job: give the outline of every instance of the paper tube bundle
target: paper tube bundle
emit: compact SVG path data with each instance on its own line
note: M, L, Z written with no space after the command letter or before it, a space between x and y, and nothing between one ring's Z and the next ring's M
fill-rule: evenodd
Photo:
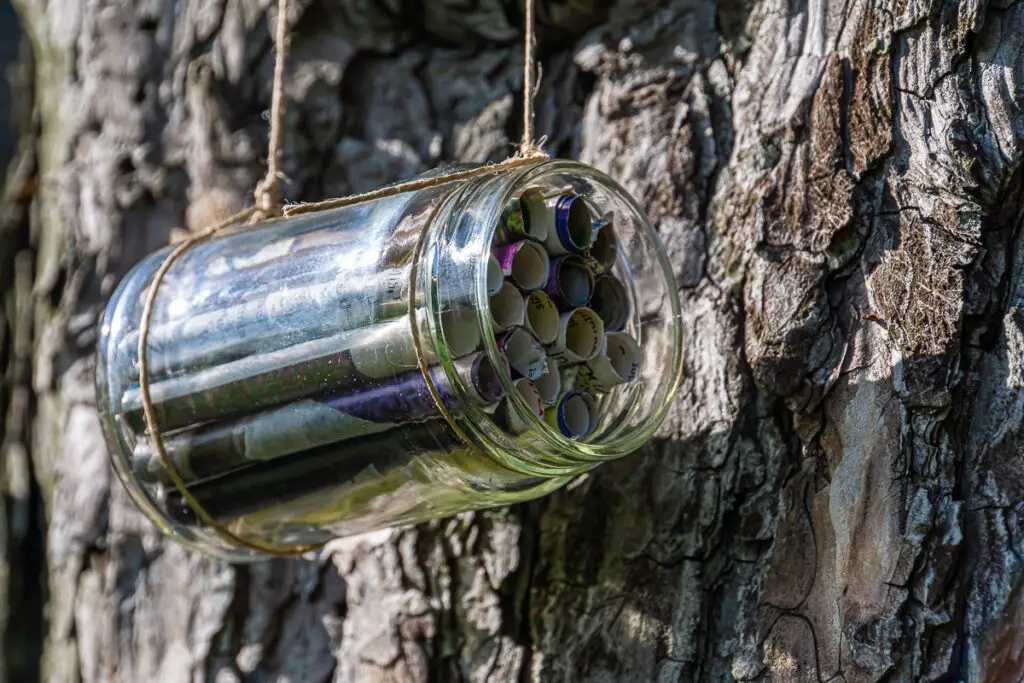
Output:
M658 239L633 201L609 179L588 167L560 160L223 233L190 248L169 268L155 295L146 346L154 435L145 418L139 364L140 319L152 279L168 252L156 253L136 266L115 292L104 315L97 373L99 403L115 469L140 507L182 542L233 559L252 559L266 553L286 553L339 536L537 497L595 462L583 449L599 447L614 456L636 450L653 432L678 383L678 304L675 286ZM640 321L635 295L645 297L643 310L657 313ZM637 295L634 277L646 283Z

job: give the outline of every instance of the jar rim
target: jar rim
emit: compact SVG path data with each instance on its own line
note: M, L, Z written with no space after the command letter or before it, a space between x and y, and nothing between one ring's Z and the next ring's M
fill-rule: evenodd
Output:
M481 330L488 330L491 324L486 284L487 264L491 251L491 243L498 226L498 212L524 188L560 173L569 173L602 186L622 202L643 227L647 239L651 240L659 271L669 294L672 357L669 375L659 387L661 398L642 424L634 426L621 425L605 438L596 442L575 440L561 434L545 423L518 393L509 373L499 373L502 386L518 418L529 427L530 437L528 441L511 436L499 429L482 409L467 401L461 425L474 439L480 450L514 469L543 476L566 476L586 470L601 462L618 458L637 450L650 440L666 418L682 378L683 343L678 289L671 266L661 240L643 209L623 187L599 170L578 162L566 160L544 160L509 173L482 177L463 186L447 198L434 224L427 242L438 246L444 242L443 232L452 228L452 222L460 219L460 206L476 206L476 201L487 196L491 215L485 215L485 227L467 248L474 249L474 297L481 304L475 307L476 321ZM433 259L426 258L425 303L428 311L437 311L439 273L432 272ZM433 321L433 339L442 341L437 349L444 370L455 384L454 360L447 351L443 330ZM500 366L501 356L494 334L483 334L483 347L491 361ZM635 310L630 313L639 321L639 313Z

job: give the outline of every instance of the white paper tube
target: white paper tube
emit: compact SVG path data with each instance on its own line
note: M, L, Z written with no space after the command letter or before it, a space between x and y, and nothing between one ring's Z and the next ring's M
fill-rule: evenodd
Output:
M500 404L497 415L499 420L511 434L520 434L529 429L529 424L521 418L512 405L510 399L506 398ZM534 410L538 417L544 417L544 410L540 395L532 381L524 378L513 380L518 394L523 398L531 410Z
M561 314L558 337L554 343L548 347L548 354L556 359L562 365L586 362L597 356L601 351L604 335L603 323L598 315L588 308L579 308L571 312Z
M581 439L590 435L597 427L599 420L598 406L592 396L578 392L570 392L562 396L554 408L546 411L544 417L546 422L556 428L563 435L572 439Z
M603 352L587 363L581 371L584 381L593 391L606 392L618 385L632 381L636 378L640 364L641 355L639 345L630 335L620 332L606 333Z
M555 222L555 209L548 206L543 192L535 187L523 192L519 199L511 201L503 212L494 237L494 244L506 244L525 239L544 242L550 232L554 230Z
M494 248L493 255L499 262L503 275L523 291L531 291L539 289L546 285L549 276L550 266L549 256L542 244L528 240L521 241L499 246Z
M549 232L544 244L551 255L560 255L570 253L582 255L593 240L593 224L590 210L582 196L574 194L567 194L548 201L548 205L554 209L555 217L554 230Z
M551 406L556 404L561 391L561 378L558 364L556 359L548 357L546 361L546 372L533 382L541 398L542 404L546 407Z
M521 195L520 200L527 237L544 243L555 228L555 213L554 208L549 206L544 197L543 193L538 189L528 189Z
M524 297L525 313L524 325L544 346L553 343L557 338L559 326L559 312L557 306L544 291L535 291Z
M395 373L418 368L418 363L408 318L400 318L393 321L361 330L358 343L351 349L352 360L357 370L365 376L375 378L389 377ZM480 346L480 330L471 316L446 311L441 317L441 325L449 352L452 356L457 358L473 352ZM438 358L430 340L424 312L421 308L417 313L422 351L426 362L431 365L438 363Z
M493 254L489 257L486 275L487 279L487 290L488 296L492 296L498 293L504 283L504 276L501 265L496 257Z
M499 336L497 340L499 349L514 373L532 380L539 378L544 372L546 367L546 357L544 348L534 336L522 327L515 327Z
M490 297L489 302L492 321L497 332L523 325L525 317L525 303L519 290L511 283L506 281L495 295Z
M594 282L594 288L589 307L598 314L604 324L607 331L622 331L629 321L630 307L627 290L621 281L612 274L605 274L596 278Z

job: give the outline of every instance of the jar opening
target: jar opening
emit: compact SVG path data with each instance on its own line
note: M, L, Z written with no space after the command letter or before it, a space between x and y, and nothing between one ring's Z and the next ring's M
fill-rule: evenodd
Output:
M601 172L573 161L546 161L513 173L481 178L452 194L442 211L428 247L442 259L426 259L434 266L425 279L430 293L427 309L444 310L465 305L451 276L470 261L475 299L468 305L477 311L484 350L499 370L506 359L511 371L499 377L506 396L502 405L522 427L509 434L500 409L495 415L471 408L457 418L482 449L513 467L548 474L568 474L628 453L644 445L664 419L681 377L682 345L677 288L663 248L645 215L628 193ZM495 296L487 295L491 259L496 255L507 281ZM523 305L522 315L506 287L510 282ZM547 259L547 282L538 285L545 255ZM447 335L442 325L435 330L443 348ZM441 357L446 370L453 359Z

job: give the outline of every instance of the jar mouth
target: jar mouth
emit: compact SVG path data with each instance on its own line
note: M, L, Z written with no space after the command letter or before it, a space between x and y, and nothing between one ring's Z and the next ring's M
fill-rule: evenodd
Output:
M425 248L434 258L424 258L427 311L446 310L446 265L439 262L439 254L460 250L473 279L472 292L476 323L482 332L482 348L496 368L505 367L503 354L495 335L486 333L495 324L488 294L488 268L502 210L525 190L538 187L558 191L561 187L578 197L565 205L572 218L559 224L575 231L569 238L565 259L582 259L574 245L584 242L578 212L572 205L586 202L615 216L618 245L602 244L597 257L605 258L609 249L619 250L613 269L624 287L612 293L629 298L628 316L620 310L610 332L630 332L641 349L651 346L643 362L652 366L640 382L617 385L598 401L613 414L589 436L574 439L561 432L576 433L575 427L561 430L544 420L517 390L511 373L501 372L498 378L510 407L527 429L514 436L502 430L487 411L469 401L458 419L484 452L490 453L508 466L534 474L561 476L583 471L600 462L621 457L642 447L663 423L682 378L682 337L678 291L670 264L660 239L641 208L621 186L598 170L573 161L548 160L505 174L484 177L453 192L441 209ZM454 380L454 362L443 326L432 319L431 328L443 369ZM576 401L566 419L581 423L582 402ZM654 292L653 308L644 298Z

